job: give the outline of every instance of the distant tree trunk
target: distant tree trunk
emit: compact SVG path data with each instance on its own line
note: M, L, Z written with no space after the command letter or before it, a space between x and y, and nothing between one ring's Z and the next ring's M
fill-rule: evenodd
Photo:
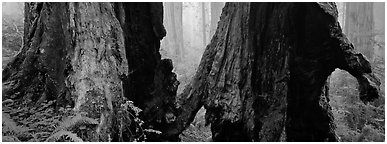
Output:
M151 135L150 140L178 140L178 136L193 120L197 111L203 106L207 109L206 120L211 126L214 141L278 141L286 138L287 141L336 141L327 94L324 90L326 79L335 68L341 68L356 77L359 83L360 99L366 102L376 98L379 82L372 74L369 62L360 54L353 51L353 46L342 33L337 21L337 11L334 3L227 3L224 9L215 35L206 49L194 79L181 95L183 99L175 106L177 84L176 75L172 72L173 66L171 60L161 60L159 51L160 41L166 34L163 24L163 7L161 3L31 3L28 11L37 12L29 16L27 27L28 32L26 42L18 55L3 69L3 99L13 99L20 103L35 105L45 100L56 100L58 107L62 105L73 105L75 112L99 120L93 141L115 141L124 140L117 124L119 120L118 114L124 97L134 101L143 111L141 115L147 127L163 131L162 135Z
M214 35L217 28L218 21L219 21L223 6L224 6L224 2L211 2L211 7L210 5L211 11L211 15L210 32L210 37L212 38L213 34Z
M360 52L365 55L368 59L368 60L372 60L373 58L373 47L372 40L374 36L374 31L373 26L374 28L373 11L373 3L369 2L361 2L363 3L355 2L347 2L346 5L345 30L349 40L356 46L356 50Z
M166 33L162 23L163 7L161 3L26 3L25 23L26 29L25 39L26 43L19 54L3 69L3 99L12 99L30 106L36 105L45 100L56 100L57 106L68 105L75 107L73 112L98 120L99 124L96 130L96 134L91 141L115 141L124 140L117 124L119 120L117 113L122 109L121 105L125 96L139 104L144 111L146 122L157 121L152 117L162 118L169 108L162 105L166 101L170 103L166 97L171 95L172 99L176 94L177 83L175 74L171 72L173 68L171 60L161 60L159 52L160 42Z
M354 2L346 2L345 5L345 14L344 31L348 37L348 39L352 42L356 49L358 51L365 55L366 58L372 62L373 58L373 41L374 34L373 36L374 31L373 26L374 26L373 15L373 3L369 3L363 2L364 3ZM340 80L339 82L339 86L342 87L346 86L350 86L351 81L355 81L346 73L339 73Z
M207 123L211 125L212 137L214 141L337 141L334 131L334 125L327 90L326 82L327 78L336 67L347 71L357 78L360 85L360 99L366 102L378 97L378 88L379 82L372 74L369 62L360 54L355 52L352 45L343 34L337 20L337 10L334 3L226 3L216 32L210 43L206 48L197 72L192 82L186 88L182 94L175 123L162 132L166 135L177 135L188 126L202 105L207 109L206 116Z
M206 27L206 18L205 7L205 3L203 2L202 1L201 6L202 22L202 30L203 46L205 47L207 43Z
M182 14L182 2L167 2L165 3L164 4L165 13L165 17L164 21L165 27L168 32L167 35L164 40L164 46L167 51L171 53L174 58L175 62L179 63L184 57L184 52L183 39L184 41L183 35Z

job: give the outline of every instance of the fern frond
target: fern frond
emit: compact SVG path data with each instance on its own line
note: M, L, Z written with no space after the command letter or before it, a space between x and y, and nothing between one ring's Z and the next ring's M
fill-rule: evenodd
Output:
M86 117L79 115L74 116L76 117L70 118L64 121L55 129L54 133L63 130L70 130L76 126L81 125L97 125L99 124L97 120L87 117Z
M30 135L28 131L31 129L29 129L24 127L18 126L17 125L15 121L11 119L9 114L3 112L2 115L2 132L3 134L7 134L16 136L20 138L21 137L29 137Z
M33 138L27 141L28 142L38 142L40 141L36 138Z
M144 129L144 131L150 133L161 134L162 132L158 130L150 129Z
M15 136L2 136L2 142L20 142L20 140Z
M68 137L71 141L76 142L82 142L84 141L75 134L69 131L66 131L62 130L60 131L59 131L47 138L45 142L54 142L60 139L64 136L66 136L67 139Z
M40 138L46 138L50 136L52 134L49 132L38 132L34 134L33 133L33 137L37 139Z
M7 99L5 100L4 101L3 99L2 104L12 103L15 102L11 99Z
M16 122L15 122L11 119L9 114L7 113L2 112L2 124L3 126L12 127L16 127L17 126Z

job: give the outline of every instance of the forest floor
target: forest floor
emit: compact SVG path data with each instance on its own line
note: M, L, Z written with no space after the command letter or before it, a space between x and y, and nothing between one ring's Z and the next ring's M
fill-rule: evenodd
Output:
M211 132L210 125L205 126L205 116L206 110L203 106L197 113L194 119L194 120L186 130L179 136L182 141L185 142L203 142L208 141L210 140L212 136ZM192 63L184 63L176 64L175 67L175 72L178 76L178 80L180 83L177 92L178 97L189 83L194 76L196 71L196 69L198 66L198 62L194 62Z
M64 120L71 108L61 109L58 114L54 112L55 110L51 106L53 103L53 101L45 102L41 104L40 108L36 109L30 109L24 106L14 104L12 101L3 99L2 112L2 120L3 128L2 132L3 137L3 141L45 141L60 124ZM180 139L184 142L198 142L209 141L211 137L210 125L205 126L205 112L206 110L202 107L198 112L194 120L186 130L180 135ZM2 68L4 68L8 62L9 63L13 56L4 56L3 54L2 61ZM190 78L187 77L193 77L193 74L189 74L182 79L182 84L181 90L188 83ZM9 55L14 55L12 54L6 54Z
M330 90L330 102L335 119L336 128L336 132L341 141L384 141L385 125L384 127L385 117L384 113L385 109L384 100L384 80L381 86L381 92L382 96L376 101L370 104L364 105L358 98L358 93L355 79L348 74L341 71L336 71L331 75ZM31 109L22 106L14 105L8 100L3 100L3 104L2 121L3 125L2 129L3 139L8 138L16 138L14 137L3 137L6 136L13 135L22 141L43 141L49 137L51 132L57 127L71 108L61 109L59 113L54 113L54 109L50 108L51 102L42 103L38 109ZM198 112L194 120L186 130L180 135L180 139L184 142L202 142L211 140L211 134L210 125L206 126L205 123L205 114L206 110L202 107ZM3 68L9 61L10 57L3 57ZM185 86L189 80L185 80L182 86ZM346 77L343 85L341 78Z
M212 138L211 130L210 129L210 125L206 126L205 123L205 113L206 111L203 106L198 112L194 120L186 130L180 135L180 139L184 142L203 142L210 141Z
M337 127L336 129L336 133L339 137L340 141L353 142L381 142L385 141L385 111L384 80L382 80L381 90L380 92L381 96L376 100L368 104L364 104L358 97L359 93L357 89L357 84L356 79L346 72L341 70L337 70L332 73L330 81L330 88L329 92L330 98L330 103L334 117L335 123Z

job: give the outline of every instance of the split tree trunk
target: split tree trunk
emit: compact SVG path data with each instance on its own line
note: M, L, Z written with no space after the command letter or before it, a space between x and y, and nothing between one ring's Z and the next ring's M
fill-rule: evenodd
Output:
M164 131L164 135L177 135L186 128L202 105L207 109L206 118L207 123L211 124L213 141L338 141L334 131L334 125L329 100L326 83L327 78L335 68L341 68L356 77L360 85L360 99L366 102L377 98L379 82L371 72L371 68L369 63L362 54L355 52L353 46L342 32L337 19L337 10L334 3L227 3L223 10L217 30L211 42L207 47L204 53L199 67L194 79L182 94L175 124Z
M157 130L161 130L166 129L175 118L175 110L174 106L177 88L179 83L176 78L176 74L172 72L173 66L171 60L167 59L162 60L159 52L160 46L160 40L166 35L163 23L163 7L162 3L119 3L117 7L121 7L122 12L120 21L124 31L125 43L129 68L129 75L124 79L125 95L136 104L139 108L143 109L142 118L145 122L145 126ZM150 135L147 140L154 141L158 141L165 140L164 136L156 135ZM168 137L168 139L176 141L178 137L174 136L175 137Z

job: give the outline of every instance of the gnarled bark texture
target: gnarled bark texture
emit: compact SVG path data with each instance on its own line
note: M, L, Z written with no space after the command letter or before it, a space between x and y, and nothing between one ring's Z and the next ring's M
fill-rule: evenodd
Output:
M167 59L161 60L161 56L159 52L160 46L160 41L166 34L163 24L163 7L162 3L117 3L115 7L121 7L120 9L125 11L117 12L124 32L125 45L129 67L129 75L124 79L125 96L134 101L134 102L139 108L143 109L142 118L145 122L145 127L149 127L153 129L160 130L166 129L175 118L175 99L178 83L175 73L172 73L173 66L171 60ZM154 141L160 141L165 139L163 135L150 135L147 140ZM171 140L176 140L178 137L167 138Z
M144 118L149 125L157 121L171 121L174 117L165 103L173 105L178 83L175 74L171 72L173 68L171 60L161 60L159 52L160 42L166 33L162 23L163 10L162 3L26 3L25 24L26 28L25 39L26 43L20 52L11 63L9 63L3 71L3 99L10 98L29 105L34 105L46 100L57 100L57 106L70 105L74 107L74 112L95 119L100 122L96 130L96 134L90 141L117 141L124 140L123 133L116 124L122 123L130 123L121 121L117 114L122 108L124 96L134 101L144 110ZM163 129L157 125L153 125L155 129Z
M125 75L127 70L127 63L125 57L125 52L123 41L122 30L118 21L115 17L112 5L108 3L32 3L27 5L27 10L30 9L34 14L26 13L26 24L28 32L25 36L26 43L21 51L11 63L7 66L3 72L3 82L7 83L10 89L5 89L6 97L20 100L20 102L28 104L37 104L45 100L57 100L57 105L72 103L75 112L100 121L93 141L110 141L114 132L112 131L113 111L120 107L113 107L114 104L122 100L122 88L120 75Z
M3 98L9 98L23 100L23 102L31 104L39 103L45 99L54 100L64 91L65 84L64 82L67 75L65 71L66 66L65 63L67 59L65 51L71 46L71 40L67 39L66 38L64 33L70 33L61 25L64 25L61 18L62 14L58 12L64 12L63 8L57 8L55 4L51 5L46 3L32 3L30 4L26 4L26 11L30 11L25 16L25 31L24 40L25 42L23 47L14 59L3 69L3 84L6 86L3 89Z
M159 52L160 42L166 32L162 24L163 14L162 3L32 3L26 6L34 14L26 15L26 26L25 43L19 54L3 69L3 99L17 99L19 102L34 105L47 99L56 100L59 107L61 103L73 105L75 112L99 120L99 124L93 141L121 141L124 133L115 124L124 122L117 117L125 96L134 101L143 110L142 117L148 127L163 131L161 135L152 135L149 140L178 140L178 136L193 120L197 111L203 106L207 109L206 120L211 126L214 141L336 141L332 116L330 112L329 99L325 82L330 73L336 68L341 68L356 77L359 83L360 99L366 102L378 97L378 81L371 72L370 64L363 55L355 52L353 46L342 32L337 19L337 11L334 3L227 3L224 9L216 32L206 49L194 79L184 91L180 99L175 105L176 91L178 83L170 60L161 60Z
M336 67L345 70L358 79L360 92L360 99L365 102L377 98L379 82L372 74L370 65L363 55L354 51L353 46L343 33L337 20L337 11L335 3L227 3L223 11L217 30L211 42L207 47L204 53L199 67L194 79L182 94L174 127L170 127L165 131L165 135L176 135L186 128L193 119L196 113L202 105L207 109L206 120L211 126L214 141L338 141L334 131L334 125L327 90L326 82L327 78Z

